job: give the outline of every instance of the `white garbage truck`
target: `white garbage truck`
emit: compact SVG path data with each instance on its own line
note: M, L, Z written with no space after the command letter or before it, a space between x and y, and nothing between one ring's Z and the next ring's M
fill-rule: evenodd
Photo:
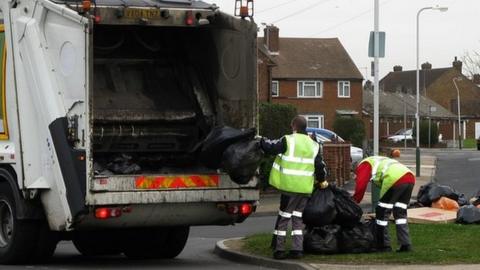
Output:
M59 240L72 240L76 248L84 255L124 254L130 258L173 258L181 252L187 240L190 226L205 225L228 225L241 222L254 210L259 197L256 176L244 185L235 184L222 170L205 168L198 160L198 147L214 127L223 125L241 129L255 128L257 123L256 42L257 27L252 20L238 18L220 11L216 5L194 0L1 0L0 5L1 99L0 122L0 264L33 263L51 258Z

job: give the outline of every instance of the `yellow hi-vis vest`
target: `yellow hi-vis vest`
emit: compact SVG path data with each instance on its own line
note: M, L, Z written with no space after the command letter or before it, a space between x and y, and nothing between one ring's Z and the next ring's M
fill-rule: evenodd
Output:
M390 158L377 156L374 156L363 159L360 163L367 162L371 165L372 169L372 175L370 181L371 181L380 188L380 198L382 198L389 189L403 176L408 173L412 173L412 171L402 164L396 160Z
M311 194L313 190L315 166L315 159L319 150L319 145L315 142L307 135L297 133L295 134L285 136L287 143L287 151L283 154L279 154L276 158L270 173L269 182L271 185L282 191L290 192L294 193Z

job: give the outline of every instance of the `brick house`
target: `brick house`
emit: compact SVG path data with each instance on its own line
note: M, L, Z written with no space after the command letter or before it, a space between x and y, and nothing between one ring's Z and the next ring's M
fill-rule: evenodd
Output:
M259 101L264 102L270 102L293 105L297 108L298 112L307 118L309 127L319 127L333 129L333 123L337 115L360 117L362 109L362 85L363 77L343 46L337 38L280 38L278 29L274 26L266 26L264 37L258 39L259 57ZM267 56L272 61L268 67L266 60ZM268 83L267 79L271 77L271 83Z
M416 96L409 93L391 92L381 91L379 98L379 134L380 138L385 138L399 130L404 128L408 129L413 128L415 124L416 102ZM442 140L452 140L452 124L457 120L456 115L432 100L421 95L419 111L421 116L422 115L432 120L432 125L436 125L441 135L442 133ZM366 128L367 138L373 139L373 88L370 81L367 81L364 87L363 98L363 107L364 123Z
M480 138L480 86L480 75L475 75L472 80L462 74L462 62L455 57L451 67L433 69L429 62L422 64L419 76L420 80L420 94L432 100L448 110L455 115L457 115L457 93L454 82L454 77L458 87L460 96L461 127L463 138ZM386 75L380 82L380 89L389 92L396 92L414 95L416 94L416 70L403 71L401 66L395 66L393 71ZM447 139L458 135L458 127L456 121L449 124L440 129ZM427 115L421 113L421 118Z

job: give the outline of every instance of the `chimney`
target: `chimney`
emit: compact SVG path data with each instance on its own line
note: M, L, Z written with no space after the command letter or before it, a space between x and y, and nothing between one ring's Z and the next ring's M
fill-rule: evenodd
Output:
M428 62L426 62L422 64L421 67L422 70L430 70L432 69L432 65Z
M458 60L457 59L456 55L452 64L453 68L454 68L461 73L462 73L462 62Z
M393 67L393 71L396 72L401 72L403 70L402 66L398 65L397 65Z
M472 82L477 85L480 85L480 74L473 74L472 78Z
M279 28L273 25L267 25L264 30L264 41L265 45L270 53L277 53L278 55L279 49Z

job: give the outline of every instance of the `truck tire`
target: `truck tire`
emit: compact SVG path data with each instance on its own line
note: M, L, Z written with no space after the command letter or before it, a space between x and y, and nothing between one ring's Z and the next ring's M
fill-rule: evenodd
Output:
M173 258L179 255L185 247L189 233L189 226L181 227L164 227L149 229L131 231L125 246L124 249L124 254L131 259L168 259Z
M79 231L75 233L73 239L73 243L76 249L84 256L94 257L95 256L99 256L116 255L121 253L122 251L121 247L118 242L119 237L115 232L103 231Z
M187 226L183 227L177 227L171 228L170 232L167 237L166 242L164 246L163 258L174 258L180 254L183 250L187 242L189 234L189 228L190 227Z
M0 264L16 264L29 262L36 246L36 241L32 241L32 239L37 239L38 229L34 221L16 219L16 207L12 189L9 183L5 182L0 182ZM9 172L5 172L7 176L9 176Z
M32 263L44 263L50 260L54 253L60 238L57 232L51 231L48 224L46 220L41 220L39 225L37 223L39 230L37 243L32 255Z

